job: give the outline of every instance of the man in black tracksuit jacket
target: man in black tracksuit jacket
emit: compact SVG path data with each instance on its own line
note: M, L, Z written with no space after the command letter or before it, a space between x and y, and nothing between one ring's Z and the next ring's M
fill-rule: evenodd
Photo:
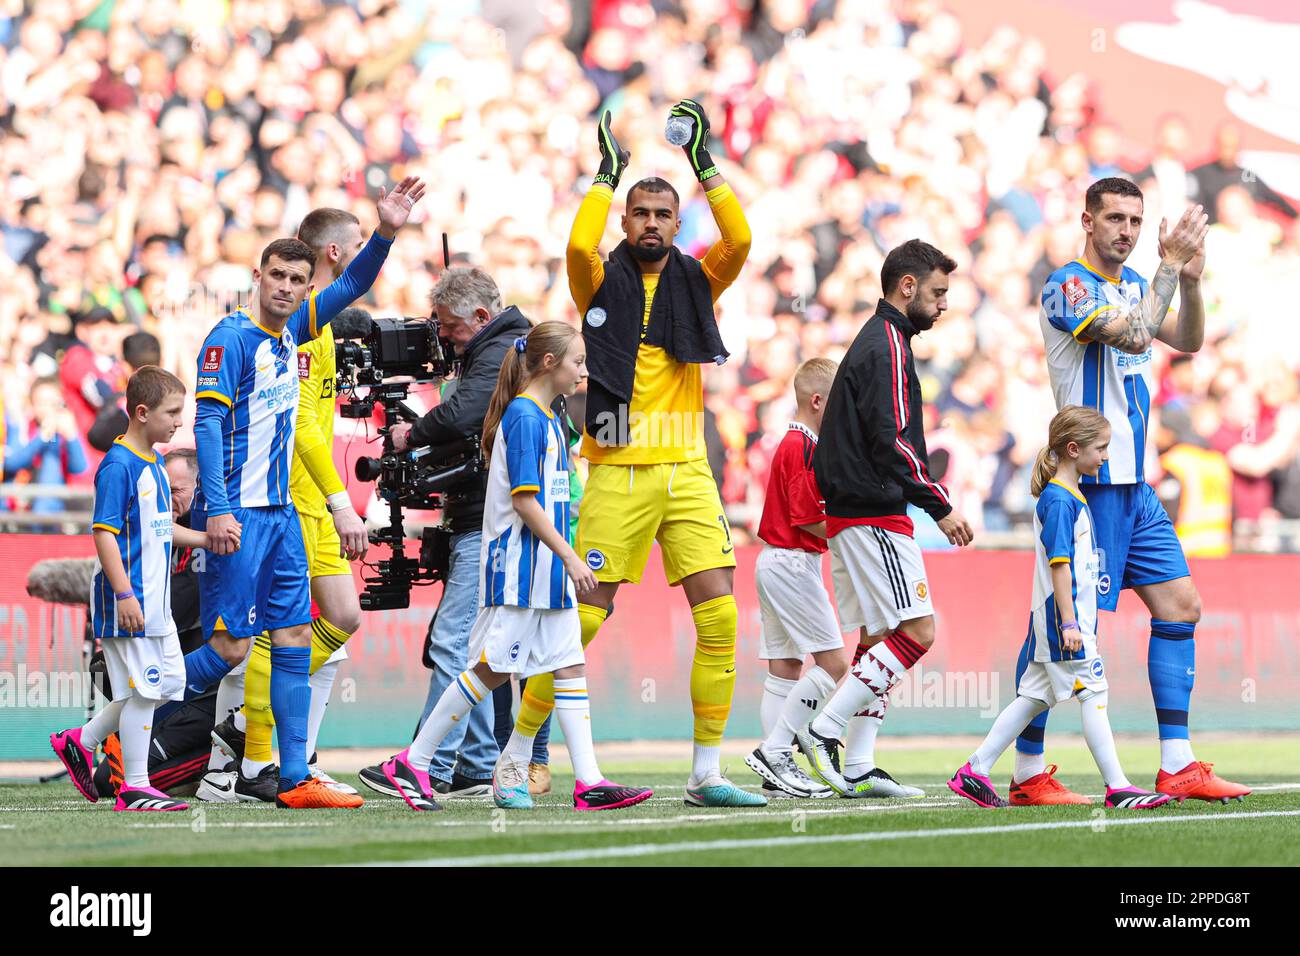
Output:
M841 796L920 796L924 791L902 786L874 764L874 737L885 709L888 691L934 642L934 620L929 585L906 507L910 501L927 512L954 545L965 546L973 536L968 522L953 509L947 490L930 477L922 421L922 404L910 344L913 336L932 327L945 309L949 275L957 264L934 246L913 239L890 252L880 273L883 296L874 315L866 322L841 363L830 392L813 463L816 480L826 505L828 543L833 556L833 578L842 628L860 630L860 647L851 675L797 738L818 777ZM855 725L841 773L838 750L851 718L863 716ZM857 729L875 718L864 734Z

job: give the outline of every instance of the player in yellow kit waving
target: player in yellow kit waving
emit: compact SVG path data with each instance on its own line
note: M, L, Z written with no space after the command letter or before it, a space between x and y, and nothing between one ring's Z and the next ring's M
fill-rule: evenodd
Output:
M691 607L698 638L689 682L694 712L694 757L685 802L697 806L759 806L767 801L732 785L720 772L720 746L734 691L737 609L733 594L734 555L729 529L704 449L701 364L720 362L726 358L714 315L714 302L739 274L750 248L750 231L737 198L708 154L709 122L698 102L684 99L672 112L692 124L692 139L683 147L709 202L722 237L700 261L682 254L672 243L680 225L678 192L659 178L642 179L629 189L622 225L626 237L603 262L597 250L615 190L629 156L614 139L607 110L598 127L601 167L577 214L566 251L570 291L581 315L590 376L581 453L591 466L578 521L576 548L600 583L579 602L584 646L594 638L622 582L638 583L655 539L660 543L667 580L681 586ZM510 779L527 769L534 734L554 705L550 675L529 679L514 732L497 768L499 776Z

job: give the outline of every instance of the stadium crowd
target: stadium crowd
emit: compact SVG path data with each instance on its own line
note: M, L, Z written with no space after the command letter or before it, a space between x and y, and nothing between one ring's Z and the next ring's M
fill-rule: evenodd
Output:
M802 358L839 358L880 297L877 281L885 251L915 235L933 242L957 258L946 317L916 342L933 464L978 532L1023 526L1031 511L1028 474L1053 408L1038 321L1038 291L1048 272L1082 252L1078 218L1087 184L1100 176L1130 174L1146 192L1147 227L1129 265L1150 277L1156 263L1155 224L1195 200L1208 208L1206 347L1182 361L1157 344L1160 420L1152 424L1165 464L1147 470L1216 529L1194 553L1221 553L1230 516L1260 525L1253 546L1288 546L1267 530L1278 518L1300 519L1300 330L1280 306L1300 276L1300 224L1290 203L1239 166L1237 131L1224 127L1213 144L1192 143L1180 118L1168 116L1144 143L1124 142L1084 77L1052 74L1042 45L1005 26L976 44L942 5L928 0L774 0L749 6L730 0L548 0L539 4L289 0L177 3L157 0L0 1L0 75L4 148L0 155L0 397L6 480L88 483L99 455L85 440L96 417L124 388L123 339L140 330L158 337L161 363L194 389L195 357L210 326L250 291L256 253L318 206L346 207L370 228L378 186L417 172L432 188L370 295L374 314L427 315L446 230L455 259L482 266L531 320L578 320L563 273L565 240L593 171L594 116L608 107L635 176L662 174L683 191L681 246L697 256L717 237L707 201L662 133L669 105L684 96L700 99L714 120L713 157L742 200L754 235L748 264L717 310L731 361L706 372L706 396L723 495L738 533L756 528L771 457L792 409L791 377ZM602 248L616 244L616 216Z

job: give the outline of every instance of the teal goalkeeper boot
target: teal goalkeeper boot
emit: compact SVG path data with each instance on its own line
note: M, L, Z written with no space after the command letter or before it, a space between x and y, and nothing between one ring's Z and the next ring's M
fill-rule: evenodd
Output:
M688 785L683 802L688 806L699 807L764 807L769 803L765 797L745 791L730 782L719 772L715 772L697 786Z

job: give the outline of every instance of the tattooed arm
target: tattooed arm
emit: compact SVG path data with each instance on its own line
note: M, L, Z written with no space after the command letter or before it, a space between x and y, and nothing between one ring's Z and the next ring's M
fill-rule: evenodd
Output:
M1160 340L1178 351L1189 353L1197 352L1203 344L1205 316L1200 284L1200 280L1205 262L1204 242L1182 268L1179 275L1180 305L1175 322L1162 329L1157 336Z
M1198 205L1187 211L1168 235L1165 220L1160 223L1159 244L1162 261L1146 293L1138 304L1128 311L1116 310L1105 313L1087 332L1087 337L1131 354L1143 354L1155 337L1182 351L1197 351L1203 338L1204 314L1199 285L1200 272L1204 264L1203 245L1209 219ZM1164 325L1174 293L1181 286L1184 294L1175 326L1165 329Z
M1130 354L1142 354L1148 349L1153 339L1160 333L1175 291L1178 287L1178 266L1162 262L1146 293L1136 306L1126 311L1119 308L1103 313L1087 332L1087 337Z

